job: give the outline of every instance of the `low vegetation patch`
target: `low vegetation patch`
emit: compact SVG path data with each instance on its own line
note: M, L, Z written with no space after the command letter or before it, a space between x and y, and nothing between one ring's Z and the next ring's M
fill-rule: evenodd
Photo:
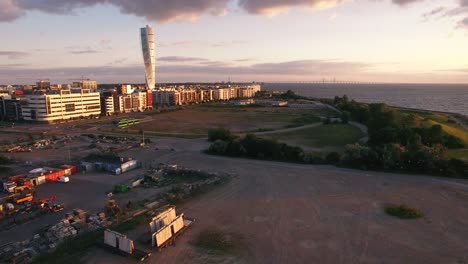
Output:
M231 132L230 130L223 128L215 128L213 129L209 129L208 134L208 140L212 142L216 141L217 140L222 140L226 141L234 139L235 137Z
M294 119L291 124L287 125L286 128L294 128L303 126L311 124L320 122L321 120L320 118L315 115L306 113L304 113Z
M210 254L223 255L234 255L241 254L246 250L245 242L243 236L237 233L229 232L225 232L218 230L205 230L200 233L194 242L194 245L199 248L205 250Z
M81 263L81 259L86 253L89 249L96 246L96 242L103 239L103 230L99 230L87 233L74 237L67 238L64 242L60 244L54 252L38 256L33 262L35 264L46 264L77 263Z
M399 218L402 219L415 219L422 218L424 215L421 211L415 208L410 207L404 204L393 204L386 206L385 211L388 215L394 216Z
M337 147L344 148L348 144L352 144L357 142L366 135L360 130L352 125L344 124L331 124L327 125L322 125L317 127L307 128L299 130L282 133L272 134L268 136L279 141L288 143L291 142L297 143L309 147Z

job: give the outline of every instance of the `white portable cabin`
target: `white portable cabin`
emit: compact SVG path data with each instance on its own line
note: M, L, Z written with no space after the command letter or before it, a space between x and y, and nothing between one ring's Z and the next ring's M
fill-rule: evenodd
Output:
M109 230L105 230L104 235L104 242L105 244L121 251L129 254L133 254L134 249L135 250L133 241L129 239L125 235Z

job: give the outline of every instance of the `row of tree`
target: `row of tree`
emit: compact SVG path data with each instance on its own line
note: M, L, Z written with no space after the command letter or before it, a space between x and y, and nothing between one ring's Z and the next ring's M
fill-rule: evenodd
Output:
M364 124L368 126L369 140L367 146L355 145L347 146L345 153L341 160L341 165L355 168L400 171L441 175L445 176L468 177L468 165L463 160L452 159L448 157L447 149L461 148L465 146L462 140L445 132L439 124L427 127L422 126L420 118L413 114L401 114L385 104L364 104L349 100L347 96L335 97L332 103L337 108L344 112L348 113L351 119Z

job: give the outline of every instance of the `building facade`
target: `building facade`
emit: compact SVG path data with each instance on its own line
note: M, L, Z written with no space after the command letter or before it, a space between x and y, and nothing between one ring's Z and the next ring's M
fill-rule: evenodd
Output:
M96 81L86 80L82 80L84 81L77 82L73 82L72 87L73 88L79 88L93 90L97 90L98 86ZM62 89L67 88L62 86Z
M151 26L148 25L144 28L140 28L141 34L141 40L143 56L144 63L147 88L150 89L154 89L156 81L156 60L154 36L154 32Z
M72 89L70 90L63 90L53 93L48 93L29 95L25 96L26 100L26 104L22 108L22 113L24 120L29 121L46 122L50 123L89 117L101 115L101 107L100 94L97 92L93 92L88 89Z
M11 96L7 95L5 96L0 96L0 120L17 121L22 119L22 108L21 101L18 99L12 98Z

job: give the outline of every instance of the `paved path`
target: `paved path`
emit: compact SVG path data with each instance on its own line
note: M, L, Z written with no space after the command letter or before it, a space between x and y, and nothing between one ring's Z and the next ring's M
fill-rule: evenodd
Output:
M269 131L262 132L258 132L252 133L259 136L262 135L267 135L281 133L285 133L295 131L312 128L317 127L322 125L322 123L316 123L308 125L298 127L282 129Z

